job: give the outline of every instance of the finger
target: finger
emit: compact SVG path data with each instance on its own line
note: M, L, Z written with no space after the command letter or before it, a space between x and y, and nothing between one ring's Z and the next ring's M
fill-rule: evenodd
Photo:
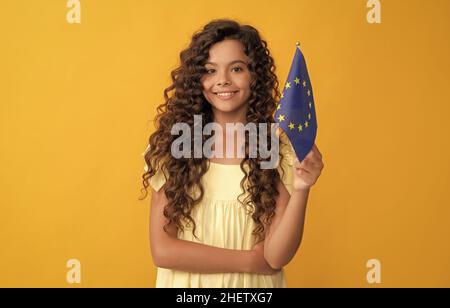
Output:
M294 165L295 172L296 171L300 171L300 170L310 174L312 167L310 163L307 159L302 160L304 161L298 162Z
M311 158L316 156L320 158L321 160L322 156L322 155L318 149L316 144L314 143L312 148L306 157L311 157Z
M311 159L313 158L309 158L304 160L298 166L298 168L302 168L306 170L311 173L316 173L320 172L323 168L323 164L322 161L317 158Z
M305 158L308 157L312 157L316 156L321 158L322 156L319 150L318 149L316 144L314 143L311 149L308 153Z
M301 168L296 170L296 175L302 178L307 182L311 183L315 182L320 175L321 173L321 171L316 169L307 169Z
M297 159L296 159L293 165L294 170L300 170L305 169L303 170L307 171L305 168L305 164L303 162L306 160L301 161Z
M313 183L315 181L316 177L314 174L308 172L301 170L303 171L297 171L300 172L296 175L305 181L307 183Z
M294 171L294 173L298 176L304 176L312 174L307 170L303 168L296 168Z
M309 168L314 168L322 169L323 167L322 156L318 150L316 145L314 144L312 149L311 150L305 157L302 161L299 160L297 156L295 156L294 163L293 165L297 168L301 168L306 166L307 164Z
M305 160L304 160L297 169L298 170L303 170L309 173L311 173L313 168L311 167L313 167L310 162L309 162Z
M322 155L319 150L316 144L314 144L314 151L316 155L317 153L318 157L322 158Z
M305 157L302 161L296 160L294 163L294 167L297 168L302 168L307 169L311 168L313 159L308 157Z
M316 156L312 157L314 158L308 158L306 162L309 165L313 166L313 167L318 169L322 169L324 165L322 159L320 157Z
M311 167L309 168L316 168L321 170L323 167L323 162L321 156L315 152L312 152L314 153L306 157L305 158L302 162L303 164L303 162L308 165Z

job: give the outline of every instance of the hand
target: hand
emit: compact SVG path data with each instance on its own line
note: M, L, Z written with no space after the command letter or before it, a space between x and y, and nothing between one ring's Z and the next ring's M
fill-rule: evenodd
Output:
M272 269L270 266L267 262L264 257L264 241L261 241L254 246L252 251L251 252L252 255L251 260L251 264L250 269L251 267L251 273L266 275L271 275L275 274L281 270Z
M322 156L318 149L316 145L314 144L310 152L306 155L304 159L300 162L296 156L293 167L294 169L293 190L298 191L304 191L309 190L312 185L316 183L317 180L320 175L324 165L322 161Z

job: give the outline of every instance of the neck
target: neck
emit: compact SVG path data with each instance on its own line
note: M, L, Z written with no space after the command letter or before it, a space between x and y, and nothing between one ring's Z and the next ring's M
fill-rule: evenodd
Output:
M236 112L221 112L213 109L213 114L214 122L218 124L222 127L223 137L223 145L222 145L224 152L223 152L225 156L225 147L228 139L234 139L234 157L237 157L237 148L243 145L238 145L237 141L237 132L233 130L227 134L226 127L226 123L241 123L245 126L247 122L246 118L247 110L247 106L243 106L245 107L240 110L236 110ZM215 148L215 146L212 147Z
M245 125L247 121L246 118L247 109L245 105L241 110L237 110L234 112L224 112L218 111L215 109L213 109L213 121L220 125L225 132L226 127L226 123L242 123Z

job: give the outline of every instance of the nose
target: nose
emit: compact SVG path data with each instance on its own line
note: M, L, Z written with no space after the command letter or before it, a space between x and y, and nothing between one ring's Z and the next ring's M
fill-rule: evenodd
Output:
M231 84L231 82L227 73L228 72L221 72L223 73L219 74L218 75L217 85L222 86L227 86Z

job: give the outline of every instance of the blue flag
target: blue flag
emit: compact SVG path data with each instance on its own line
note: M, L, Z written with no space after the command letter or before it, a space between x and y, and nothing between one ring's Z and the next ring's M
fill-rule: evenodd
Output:
M287 81L283 89L281 99L277 107L275 114L275 122L279 123L280 128L286 133L294 149L299 160L302 161L312 148L315 141L317 130L317 121L313 96L311 84L308 73L305 60L298 44L297 45L294 58L290 70Z

